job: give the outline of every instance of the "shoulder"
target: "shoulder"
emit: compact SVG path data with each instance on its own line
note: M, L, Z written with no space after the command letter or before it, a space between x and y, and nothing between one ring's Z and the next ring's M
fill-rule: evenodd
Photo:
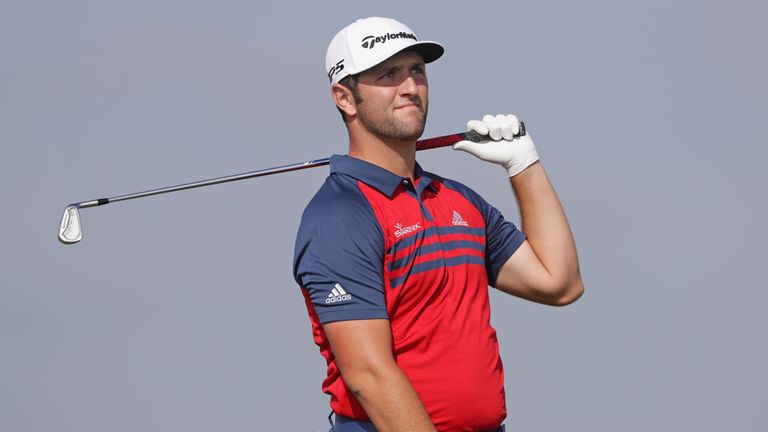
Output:
M314 273L339 270L339 274L348 271L361 263L360 257L372 258L383 255L384 242L383 233L374 213L354 178L338 174L332 174L326 180L304 210L296 237L294 253L294 274L300 285L305 286L309 283L304 279L306 272ZM318 266L323 268L322 272L317 270ZM335 281L342 280L340 275Z
M426 172L426 174L435 179L439 180L442 184L444 186L459 193L479 208L486 207L487 203L480 194L475 191L468 186L456 180L446 178L430 172Z
M305 227L321 225L337 225L352 224L357 225L369 221L375 221L375 215L370 205L359 187L357 179L341 174L333 174L328 176L323 184L305 208L302 216L301 227Z
M358 186L358 181L351 176L335 173L328 177L304 210L297 234L296 243L296 254L313 244L325 251L341 248L355 249L364 244L370 245L377 250L383 247L383 232L376 216L367 199Z

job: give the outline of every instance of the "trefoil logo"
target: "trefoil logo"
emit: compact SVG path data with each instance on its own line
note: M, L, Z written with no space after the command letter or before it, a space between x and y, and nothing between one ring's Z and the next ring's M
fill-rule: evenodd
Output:
M361 44L363 48L372 49L376 45L381 43L382 44L390 40L397 39L407 39L418 40L413 33L400 32L396 33L386 33L382 35L378 36L370 35L365 37L361 40Z

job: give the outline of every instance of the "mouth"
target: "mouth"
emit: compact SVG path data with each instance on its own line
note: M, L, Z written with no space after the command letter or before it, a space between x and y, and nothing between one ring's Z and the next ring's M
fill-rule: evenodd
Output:
M420 110L420 104L414 103L407 103L395 107L395 110L406 109L415 109Z
M421 101L418 99L409 99L411 100L406 99L401 103L394 108L395 110L402 109L408 109L410 108L421 109Z

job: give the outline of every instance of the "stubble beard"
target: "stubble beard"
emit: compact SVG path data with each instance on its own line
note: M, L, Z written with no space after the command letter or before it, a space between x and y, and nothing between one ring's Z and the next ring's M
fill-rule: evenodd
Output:
M421 118L417 120L404 121L396 117L394 114L386 112L386 108L378 107L370 107L363 103L358 104L358 119L365 128L373 134L383 139L403 141L415 141L422 136L426 123L428 108L428 102L420 100L418 105Z

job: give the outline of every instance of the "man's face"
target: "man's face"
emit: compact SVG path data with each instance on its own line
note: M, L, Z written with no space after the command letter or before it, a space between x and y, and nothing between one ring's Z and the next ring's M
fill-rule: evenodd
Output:
M357 112L359 121L368 131L380 137L405 141L416 141L424 131L428 108L428 88L425 65L420 55L415 52L407 51L397 54L381 64L360 74L357 81L357 91L360 100L357 104Z

